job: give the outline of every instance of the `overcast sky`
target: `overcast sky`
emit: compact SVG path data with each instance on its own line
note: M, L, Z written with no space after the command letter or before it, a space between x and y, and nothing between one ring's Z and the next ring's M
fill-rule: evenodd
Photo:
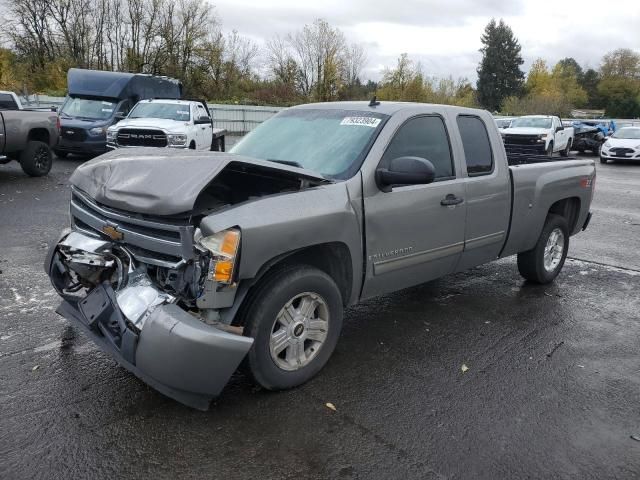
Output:
M366 47L368 62L362 77L377 80L383 67L393 65L400 54L406 51L412 59L421 63L426 74L441 77L466 77L475 82L477 65L480 58L480 36L491 17L502 18L510 25L521 43L525 73L535 58L542 57L552 64L567 56L573 57L584 67L597 68L603 54L616 48L627 47L640 52L640 0L534 0L324 0L309 2L301 0L211 0L226 30L236 30L260 44L275 34L285 35L318 18L326 19L332 26L340 28L349 41L362 43Z

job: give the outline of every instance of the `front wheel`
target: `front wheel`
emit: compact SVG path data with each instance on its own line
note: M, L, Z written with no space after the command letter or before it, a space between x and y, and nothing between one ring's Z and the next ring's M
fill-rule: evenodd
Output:
M535 283L544 284L552 282L560 272L564 264L567 255L569 244L569 231L567 223L564 217L550 213L546 221L541 234L534 248L525 252L519 253L517 259L518 268L521 275L527 280Z
M301 265L280 269L262 281L250 299L244 314L244 335L252 337L254 342L245 360L245 368L256 383L269 390L281 390L301 385L317 374L327 362L337 343L342 324L343 309L341 293L332 278L324 272L310 266Z
M606 164L608 160L607 159L602 157L601 155L600 157L600 163L602 164Z
M20 162L23 170L28 176L38 177L46 175L51 169L53 161L52 153L47 143L33 140L28 142L27 147L20 153Z

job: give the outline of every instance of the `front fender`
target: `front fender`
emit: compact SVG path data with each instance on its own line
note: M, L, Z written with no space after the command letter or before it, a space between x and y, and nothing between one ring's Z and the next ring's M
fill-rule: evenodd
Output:
M354 282L362 276L362 237L360 217L358 210L359 199L351 199L346 181L296 192L270 196L252 202L248 202L218 213L212 214L201 221L200 228L205 236L235 226L241 229L240 263L238 271L238 280L253 279L264 266L274 259L303 248L322 244L339 242L344 244L349 249ZM359 292L359 287L355 285L351 292Z

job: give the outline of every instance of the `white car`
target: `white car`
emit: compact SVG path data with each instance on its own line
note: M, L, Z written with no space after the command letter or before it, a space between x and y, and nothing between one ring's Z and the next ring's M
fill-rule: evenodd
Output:
M626 127L618 129L602 146L600 153L600 159L601 163L606 163L610 160L635 160L640 161L640 127Z
M545 154L550 157L558 151L563 156L568 156L572 147L574 136L574 129L563 125L559 117L544 115L530 115L513 119L509 127L500 130L507 151L527 153L536 153Z
M113 149L139 146L178 148L200 150L211 150L213 146L213 125L211 116L205 103L198 101L162 99L141 100L132 108L127 117L107 129L107 147Z

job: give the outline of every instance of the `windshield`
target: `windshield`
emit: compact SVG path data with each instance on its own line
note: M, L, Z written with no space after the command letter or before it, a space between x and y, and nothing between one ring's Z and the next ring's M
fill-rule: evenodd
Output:
M138 103L131 111L128 118L147 118L166 119L186 122L190 120L190 110L188 105L173 103L164 103L155 102L151 103Z
M511 124L511 128L523 127L538 128L547 129L551 128L552 122L551 118L527 117L522 117L513 120Z
M80 118L96 120L103 120L111 117L116 106L116 101L89 99L73 97L69 97L62 107L60 112L64 117L64 115L75 118Z
M495 119L496 123L499 128L503 128L507 127L511 124L511 120L509 119Z
M332 109L290 109L282 112L261 124L231 149L230 153L297 166L311 170L327 177L348 178L358 169L370 143L374 140L388 115L369 112Z
M612 135L612 138L623 139L640 139L640 128L627 128L629 127L620 129Z

